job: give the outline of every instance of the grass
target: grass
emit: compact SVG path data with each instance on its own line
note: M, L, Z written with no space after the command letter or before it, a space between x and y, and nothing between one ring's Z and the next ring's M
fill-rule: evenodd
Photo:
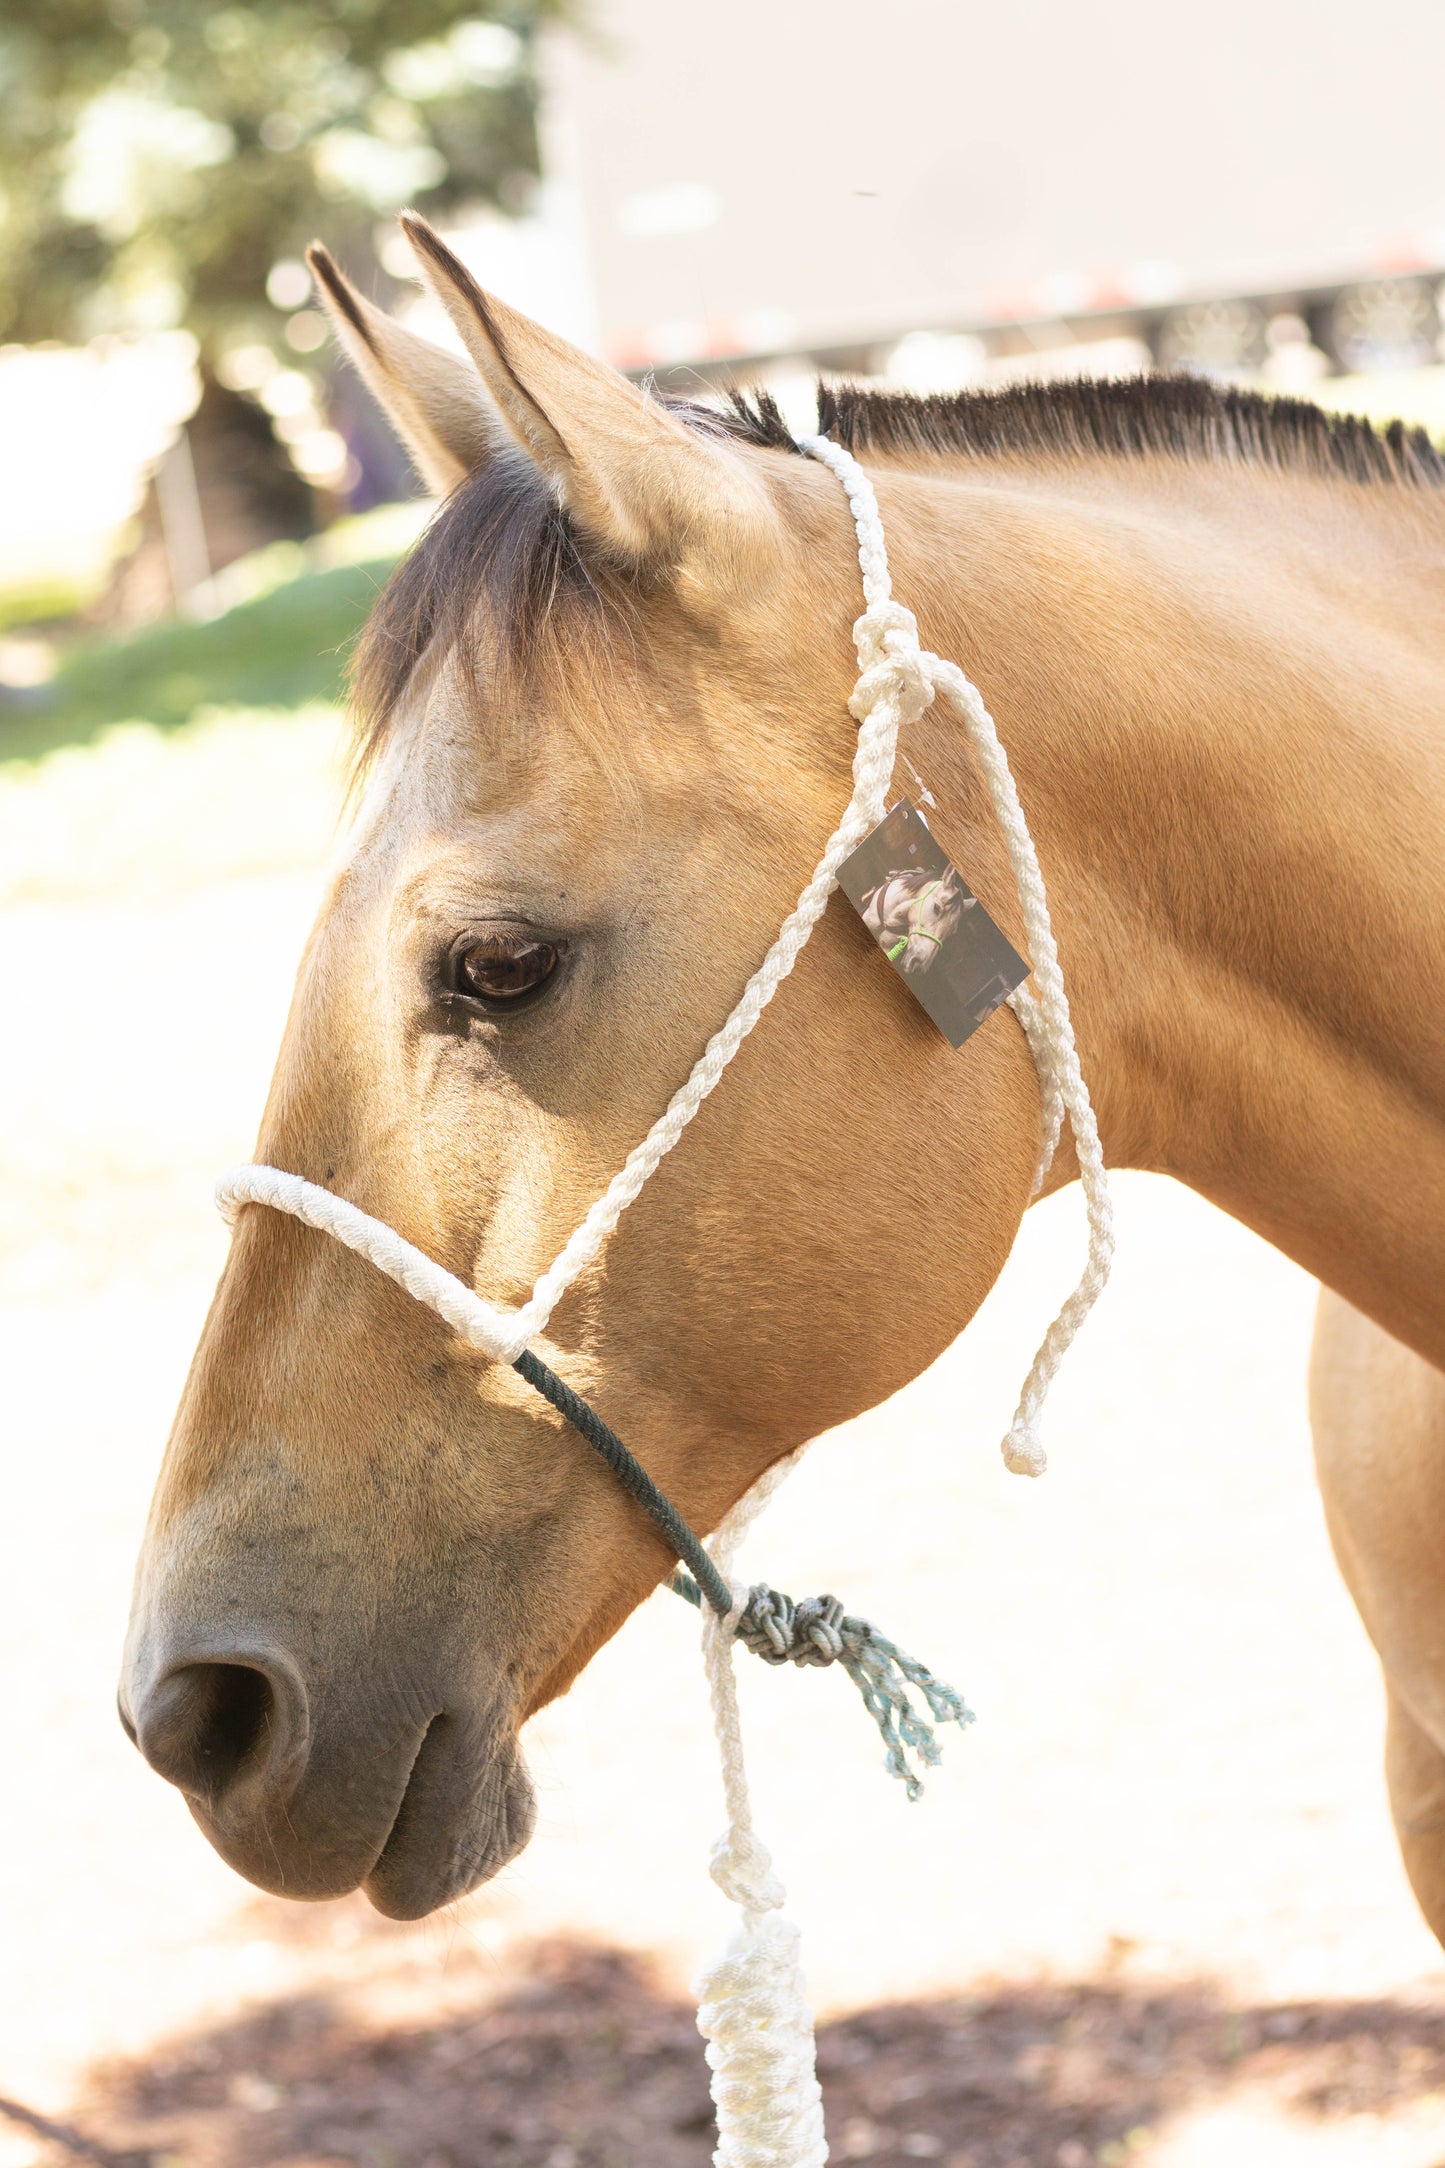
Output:
M0 721L0 758L32 759L59 746L90 743L120 718L174 730L205 708L284 709L315 699L333 701L341 697L347 652L390 566L381 561L306 575L207 624L169 623L120 642L88 642L74 648L38 696L14 707Z
M0 704L0 761L32 761L60 747L89 745L117 723L143 723L166 733L204 712L217 710L280 711L342 699L349 651L378 592L426 515L427 506L402 505L341 523L311 545L278 544L227 570L216 584L225 607L207 622L167 621L123 639L82 638L64 651L53 677L32 692L10 694Z
M379 588L430 508L410 503L347 520L309 544L278 543L229 568L215 584L214 599L224 606L206 622L169 621L122 640L82 639L67 649L49 683L0 707L0 908L106 904L163 905L219 882L313 873L329 849L341 802L348 739L341 705L347 653Z

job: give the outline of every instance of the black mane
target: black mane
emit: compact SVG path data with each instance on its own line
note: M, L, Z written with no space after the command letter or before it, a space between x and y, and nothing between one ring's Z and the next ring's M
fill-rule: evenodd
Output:
M1357 482L1435 486L1445 481L1445 459L1423 430L1394 421L1381 433L1361 417L1331 415L1307 401L1265 395L1187 375L1157 375L1119 380L1083 380L925 395L895 393L846 384L819 386L819 429L856 454L1001 457L1034 453L1063 458L1148 456L1245 463ZM792 451L797 447L775 403L766 393L732 393L725 420L731 434L763 448Z
M819 385L819 428L858 456L1121 458L1148 456L1255 465L1351 483L1435 487L1445 481L1445 459L1423 432L1393 421L1381 434L1361 418L1332 416L1301 400L1275 399L1189 376L1156 376L1118 381L1082 381L921 396L850 386ZM352 672L364 764L382 741L414 667L428 647L472 644L481 602L508 662L528 664L561 636L568 647L634 610L637 581L584 543L534 462L520 453L498 456L468 477L448 499L385 590L361 638ZM771 451L796 453L799 447L767 391L732 392L725 409L668 401L687 424Z

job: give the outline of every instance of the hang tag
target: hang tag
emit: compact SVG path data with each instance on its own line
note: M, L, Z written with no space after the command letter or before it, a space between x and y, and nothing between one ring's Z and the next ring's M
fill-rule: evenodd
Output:
M964 881L932 835L922 814L905 796L857 848L839 870L839 884L905 984L955 1049L962 1044L1029 974L1029 969Z

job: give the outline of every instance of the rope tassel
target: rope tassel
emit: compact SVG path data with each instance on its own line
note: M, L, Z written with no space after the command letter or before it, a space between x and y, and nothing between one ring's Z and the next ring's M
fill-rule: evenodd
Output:
M962 1698L863 1620L849 1617L838 1599L828 1595L797 1602L762 1583L745 1589L730 1582L730 1566L746 1530L801 1455L795 1454L771 1468L732 1510L708 1546L710 1568L727 1582L733 1600L726 1614L709 1605L688 1575L677 1574L672 1585L702 1609L704 1661L721 1759L727 1825L710 1861L713 1879L743 1914L728 1947L695 1982L719 2134L713 2168L822 2168L829 2156L815 2062L814 2024L801 1971L799 1929L781 1914L784 1890L752 1825L732 1649L738 1641L769 1663L819 1667L840 1664L854 1680L886 1743L888 1766L916 1799L922 1784L906 1759L910 1750L927 1766L941 1758L932 1729L909 1699L908 1685L920 1691L936 1721L972 1722Z
M797 1601L763 1583L752 1586L734 1627L734 1638L767 1663L812 1667L841 1666L855 1684L884 1741L887 1772L904 1782L910 1802L922 1796L922 1776L909 1765L909 1752L925 1767L937 1767L943 1757L932 1725L918 1712L906 1689L912 1684L924 1698L935 1723L953 1722L965 1729L975 1718L961 1696L864 1619L847 1615L839 1598L826 1594ZM702 1595L692 1578L678 1572L669 1585L699 1607Z

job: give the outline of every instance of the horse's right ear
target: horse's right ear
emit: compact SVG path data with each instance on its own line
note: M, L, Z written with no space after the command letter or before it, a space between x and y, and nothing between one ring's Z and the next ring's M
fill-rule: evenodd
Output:
M499 421L473 366L407 330L365 300L345 277L324 248L313 243L306 257L344 348L409 451L421 477L430 490L444 496L493 454L498 438Z

